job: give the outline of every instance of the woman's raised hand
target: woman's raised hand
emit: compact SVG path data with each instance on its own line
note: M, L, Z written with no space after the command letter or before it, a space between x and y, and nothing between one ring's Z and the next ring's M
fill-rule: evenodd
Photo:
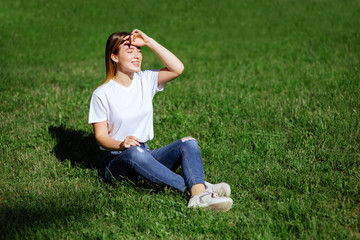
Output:
M164 85L166 83L172 80L181 75L184 69L184 66L180 60L172 53L160 44L150 37L138 29L134 29L130 36L130 44L136 47L141 47L145 45L151 49L162 61L166 67L160 70L158 77L158 86Z
M132 146L140 146L140 141L137 137L133 136L128 136L124 139L125 140L121 142L119 148L120 146L120 150L122 151L126 149L131 147Z
M141 31L137 29L134 29L131 34L131 44L137 47L141 47L147 44L151 39L151 38Z

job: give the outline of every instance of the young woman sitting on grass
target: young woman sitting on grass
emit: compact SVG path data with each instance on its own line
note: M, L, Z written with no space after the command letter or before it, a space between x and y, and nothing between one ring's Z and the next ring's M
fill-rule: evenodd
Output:
M106 181L110 182L114 179L120 180L126 177L136 181L144 178L162 186L167 185L184 193L186 186L190 191L191 197L188 203L188 208L206 207L222 211L228 211L232 206L233 202L230 196L230 187L227 183L211 184L204 181L203 163L197 141L191 137L186 137L153 151L147 144L153 137L153 112L152 99L156 93L163 90L165 84L182 74L184 67L181 61L167 49L141 31L136 29L132 33L122 32L112 34L107 40L106 49L106 81L94 91L91 99L89 115L89 123L93 125L96 139L103 153L104 175ZM147 45L162 61L166 67L160 70L149 70L141 71L142 55L140 48ZM182 175L177 174L173 170L182 165Z

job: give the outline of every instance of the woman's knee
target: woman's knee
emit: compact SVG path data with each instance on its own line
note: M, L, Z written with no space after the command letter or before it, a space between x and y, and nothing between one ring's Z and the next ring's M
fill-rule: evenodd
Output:
M181 139L182 146L185 146L193 148L196 147L194 148L198 148L198 141L194 138L190 136L186 137L185 137Z
M123 152L125 159L131 162L136 162L139 164L143 163L141 162L146 162L146 159L150 156L148 156L149 154L145 149L137 146L133 146Z
M135 158L141 157L146 151L142 148L137 146L133 146L129 148L124 151L123 153L127 155L128 157Z
M198 141L194 138L190 136L188 136L181 139L182 142L192 141L196 141L196 142Z

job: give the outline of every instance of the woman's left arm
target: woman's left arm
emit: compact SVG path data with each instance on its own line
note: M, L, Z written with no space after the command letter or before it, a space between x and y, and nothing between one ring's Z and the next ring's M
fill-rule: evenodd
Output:
M162 69L159 73L158 80L158 85L163 85L181 75L184 69L183 63L172 53L167 49L153 39L149 37L141 31L137 29L132 31L131 40L131 44L140 47L145 45L151 49L162 61L166 67Z

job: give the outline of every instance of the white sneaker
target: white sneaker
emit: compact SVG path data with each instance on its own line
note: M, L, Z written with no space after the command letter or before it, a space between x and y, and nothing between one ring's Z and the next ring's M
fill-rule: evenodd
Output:
M187 206L189 208L205 207L209 207L211 209L218 211L229 211L231 208L233 204L233 200L231 198L227 197L220 197L215 193L207 190L202 193L195 196L191 197Z
M217 193L220 197L224 197L222 196L229 197L231 194L231 189L229 185L230 184L224 183L212 184L208 182L205 182L205 187L206 185L208 191Z

